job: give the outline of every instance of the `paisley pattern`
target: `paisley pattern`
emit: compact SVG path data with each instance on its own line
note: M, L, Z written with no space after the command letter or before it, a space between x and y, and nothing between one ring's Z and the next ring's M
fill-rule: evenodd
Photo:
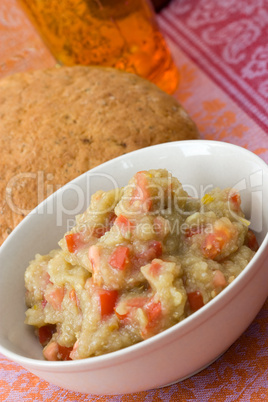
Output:
M239 21L235 21L231 23L225 27L219 30L215 25L211 26L204 31L202 37L209 45L219 45L226 44L223 50L222 54L224 59L230 64L237 64L241 62L247 58L246 49L260 37L261 33L261 29L257 26L251 21L246 19L242 19ZM227 41L231 37L235 37L237 41Z
M181 75L181 81L179 89L176 95L179 100L189 112L199 128L202 138L210 140L216 140L228 142L242 146L252 151L268 162L268 136L257 124L234 103L226 93L214 84L211 80L204 72L191 62L187 56L180 50L174 42L169 42L176 63L179 67Z
M268 66L268 44L265 45L267 46L258 46L255 50L251 56L250 60L245 66L242 70L242 76L245 78L253 79L257 77L263 77L267 76Z
M169 40L170 46L181 75L181 82L176 96L187 109L198 125L202 138L234 143L249 149L268 162L268 137L263 129L267 123L261 117L264 109L268 110L268 51L267 38L268 12L266 0L173 0L159 17L159 24ZM209 367L193 377L182 382L164 388L129 395L115 396L104 396L84 395L59 388L40 379L0 354L0 400L4 402L19 401L92 401L135 402L148 401L152 402L195 401L209 402L216 401L246 401L256 402L268 400L268 300L254 321L241 337L232 345L228 351ZM53 66L55 62L18 6L15 0L0 0L0 77L20 71ZM229 68L232 75L222 72ZM257 94L256 98L251 94Z
M173 0L170 5L161 14L159 20L161 28L175 41L178 46L222 88L233 98L244 111L249 115L267 132L268 128L268 118L267 114L268 106L267 86L268 72L268 54L267 49L268 27L268 2L264 0L177 0Z

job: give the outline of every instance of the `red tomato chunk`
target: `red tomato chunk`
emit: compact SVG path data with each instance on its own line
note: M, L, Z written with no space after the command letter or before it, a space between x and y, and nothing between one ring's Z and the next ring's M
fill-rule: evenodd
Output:
M230 200L235 210L238 211L240 207L241 203L241 198L239 194L235 192L232 192L230 196Z
M113 252L110 257L109 262L109 263L112 267L117 269L120 270L124 270L126 267L129 261L129 248L125 246L118 246Z
M150 272L152 276L158 276L160 273L162 266L163 265L158 262L154 261L153 261L150 267Z
M246 244L251 250L256 252L258 250L259 246L255 235L252 230L249 229L247 235L246 240Z
M127 237L132 232L134 228L134 224L128 219L125 216L121 215L120 215L116 218L115 223L118 227L119 227L120 231L124 237Z
M118 298L118 292L119 291L115 290L98 289L97 293L98 293L99 300L101 312L101 317L103 318L113 313L116 302Z
M39 341L43 347L44 346L47 345L51 339L53 334L56 330L56 325L54 325L48 324L48 325L40 327L38 330L38 333Z
M205 257L212 259L216 258L221 252L224 246L228 241L230 238L230 233L226 230L222 229L218 229L214 231L215 232L207 235L202 246L202 251Z
M71 360L70 355L73 349L72 347L67 347L59 345L57 342L53 341L47 345L44 350L44 356L47 360L52 361L62 360L61 361Z
M58 355L57 353L58 360L61 360L66 361L71 360L70 355L73 349L73 347L65 347L58 344Z
M60 311L61 309L61 305L64 297L64 293L65 293L64 287L60 287L54 289L49 293L45 295L45 297L48 303L50 303L53 307L54 309Z
M145 310L147 314L148 321L147 328L150 328L154 326L161 317L162 313L162 307L160 302L151 301L145 306Z
M203 297L200 291L195 291L187 294L187 295L191 310L194 312L198 310L204 306Z
M83 241L80 233L72 233L67 235L66 234L65 238L68 250L71 253L75 253L78 249L82 247L84 243Z
M148 322L144 329L142 330L141 334L143 338L147 338L147 337L152 335L152 334L157 332L157 328L159 328L162 316L163 316L162 308L160 300L159 302L152 300L149 303L144 306L144 310L146 314Z
M145 172L141 171L141 172L136 173L135 177L137 186L134 190L133 195L131 200L131 204L135 203L137 200L140 204L140 208L143 212L147 212L151 209L152 205L152 201L148 188L148 184Z

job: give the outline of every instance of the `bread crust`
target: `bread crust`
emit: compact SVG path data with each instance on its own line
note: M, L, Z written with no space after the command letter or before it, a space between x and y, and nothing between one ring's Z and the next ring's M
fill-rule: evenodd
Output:
M0 147L1 151L0 168L0 244L29 211L58 188L84 172L112 158L137 149L164 142L199 138L198 131L193 121L175 99L162 91L153 84L135 75L108 68L75 66L77 67L63 67L17 74L0 80Z

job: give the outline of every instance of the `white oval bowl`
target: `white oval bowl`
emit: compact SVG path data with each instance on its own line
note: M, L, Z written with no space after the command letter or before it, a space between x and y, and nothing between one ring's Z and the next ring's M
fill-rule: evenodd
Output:
M226 350L246 329L261 308L268 294L268 271L266 265L268 254L268 210L267 206L268 194L268 165L257 156L241 147L216 141L195 140L168 143L154 146L127 154L105 163L80 176L60 189L37 207L20 223L0 248L0 352L38 376L54 384L77 392L97 394L120 394L137 392L163 386L189 377L208 365ZM87 207L91 194L100 189L107 190L117 186L123 186L138 170L165 168L181 181L187 191L199 196L207 189L214 187L235 187L240 191L243 209L261 245L255 256L238 278L213 300L200 310L177 325L147 340L119 351L104 355L76 361L58 362L51 362L43 360L41 347L31 328L24 324L25 311L24 292L24 271L36 253L44 254L57 247L57 243L76 214L81 212Z

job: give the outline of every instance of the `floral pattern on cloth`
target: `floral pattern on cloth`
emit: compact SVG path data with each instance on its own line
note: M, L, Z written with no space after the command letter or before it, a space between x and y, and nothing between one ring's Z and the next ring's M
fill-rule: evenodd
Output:
M177 45L222 88L268 133L268 46L267 42L268 32L268 4L266 0L229 0L225 1L219 0L173 0L167 8L163 10L159 19L160 26L167 35L174 40Z
M181 83L176 94L178 99L188 111L198 126L202 138L209 140L214 140L232 143L246 148L255 153L268 163L268 136L246 113L241 110L233 100L220 88L212 82L210 78L197 66L189 60L182 50L178 48L174 42L170 41L169 43L176 63L179 67L181 75Z
M159 17L160 26L167 36L175 60L180 70L181 80L176 96L185 107L197 124L202 138L228 142L242 146L252 151L268 163L268 137L263 129L266 124L260 117L265 106L268 75L267 66L268 53L267 44L262 42L264 26L268 22L265 10L265 0L173 0ZM31 401L49 402L54 401L110 401L114 402L145 401L151 402L196 401L208 402L217 401L230 401L256 402L268 400L268 299L261 311L250 326L232 346L210 366L194 376L181 382L162 388L123 396L104 396L84 395L60 388L40 379L17 364L0 355L0 400L4 402ZM0 77L22 71L53 66L56 62L49 53L17 4L16 0L0 0ZM223 81L219 79L215 71L222 75L225 64L236 72L259 96L255 100L249 96L250 103L254 103L254 108L248 108L246 100L247 94L243 89L243 97L240 96L240 80L230 89L227 72ZM192 47L187 45L198 36L206 45L206 52L200 47L203 57L203 62L193 57ZM217 59L222 60L223 65L217 70L217 64L213 65L213 72L206 67L210 59L214 57L217 48ZM226 43L230 34L244 40L233 45ZM255 22L259 15L259 25Z

